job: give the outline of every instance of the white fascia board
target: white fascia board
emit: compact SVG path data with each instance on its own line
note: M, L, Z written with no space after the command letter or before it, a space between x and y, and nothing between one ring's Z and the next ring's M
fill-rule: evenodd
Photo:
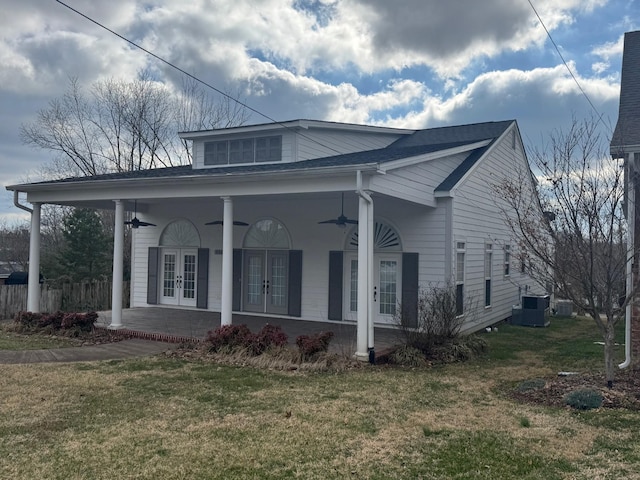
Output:
M414 133L416 130L376 126L322 121L314 120L296 120L292 121L277 122L265 124L242 126L211 130L188 132L179 132L178 134L181 139L192 140L234 134L259 133L282 130L294 130L302 129L306 130L311 128L339 130L354 132L406 135Z
M385 173L388 171L409 166L420 163L450 156L470 151L487 146L492 140L484 140L482 141L438 151L405 158L389 162L386 163L379 168L380 173Z
M57 183L14 185L6 188L27 193L27 202L56 203L79 201L94 201L110 199L161 198L201 197L225 195L256 195L291 192L334 191L334 186L324 180L328 179L345 178L355 186L356 171L376 172L378 164L362 164L355 166L329 167L281 172L259 172L239 174L203 175L193 175L178 177L144 178L89 181L83 181L75 183Z

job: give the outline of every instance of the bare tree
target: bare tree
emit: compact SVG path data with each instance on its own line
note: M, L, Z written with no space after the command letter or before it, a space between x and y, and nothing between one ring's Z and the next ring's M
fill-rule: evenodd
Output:
M142 72L136 80L128 81L111 79L95 82L86 94L76 79L70 79L69 89L62 97L52 100L47 107L40 111L35 121L21 125L21 137L25 144L57 153L54 162L46 169L49 176L87 176L110 172L121 172L187 164L192 161L187 142L179 140L178 131L224 127L243 124L249 116L241 104L225 96L218 103L200 88L198 84L185 82L181 91L176 93L166 85L153 80L149 72Z
M626 268L631 256L626 247L627 224L624 217L623 204L624 192L622 167L607 157L604 142L595 119L575 120L567 131L553 131L548 138L548 143L531 153L532 170L539 175L537 183L528 172L523 172L516 181L505 177L495 185L496 194L504 200L509 207L502 213L517 243L521 260L526 262L531 276L543 285L554 284L561 295L571 300L575 306L593 318L604 340L604 357L607 384L612 387L615 372L614 353L614 327L624 316L626 304L632 296L625 297ZM539 199L526 194L532 181L536 183Z

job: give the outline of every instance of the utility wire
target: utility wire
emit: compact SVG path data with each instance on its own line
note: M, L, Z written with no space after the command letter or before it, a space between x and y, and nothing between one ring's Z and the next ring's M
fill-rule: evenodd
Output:
M531 0L527 0L535 14L539 22L544 29L548 37L567 70L583 95L595 113L600 123L612 133L611 125L607 126L602 119L603 114L600 114L598 110L580 84L561 52L558 46L554 40Z
M302 133L258 110L230 95L172 63L104 25L60 0L55 1L70 10L96 25L121 39L159 61L180 72L190 78L209 88L245 108L272 122L281 126L297 135L338 154L343 153L328 145L322 143L317 140Z

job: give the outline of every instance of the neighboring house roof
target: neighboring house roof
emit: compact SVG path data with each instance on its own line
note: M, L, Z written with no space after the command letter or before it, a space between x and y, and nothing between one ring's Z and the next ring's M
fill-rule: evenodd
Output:
M452 188L484 154L491 144L473 149L473 144L483 141L495 141L515 121L488 122L466 125L419 130L409 134L384 148L299 161L204 168L195 169L190 165L126 172L106 174L87 177L75 177L49 181L31 183L29 186L65 184L80 184L88 182L134 180L189 177L216 176L226 177L235 175L295 172L338 167L382 165L401 159L444 151L468 145L472 150L466 159L437 187L437 191L446 191ZM20 190L22 186L8 186L9 190Z
M624 49L622 67L620 96L619 113L617 124L611 142L611 153L616 154L628 151L630 146L634 152L640 150L640 31L626 32L624 39Z

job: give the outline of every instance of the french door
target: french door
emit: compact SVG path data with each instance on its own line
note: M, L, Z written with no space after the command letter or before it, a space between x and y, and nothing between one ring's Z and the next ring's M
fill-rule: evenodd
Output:
M288 315L289 293L289 251L275 250L245 250L243 256L244 262L243 269L243 311Z
M401 254L375 254L374 259L374 283L373 288L374 322L379 323L391 324L395 323L395 318L401 296ZM343 303L344 309L343 316L345 320L357 320L358 262L356 253L345 254L345 270L343 299L346 299Z
M161 268L160 303L169 305L196 306L197 256L197 249L162 249L161 258Z

